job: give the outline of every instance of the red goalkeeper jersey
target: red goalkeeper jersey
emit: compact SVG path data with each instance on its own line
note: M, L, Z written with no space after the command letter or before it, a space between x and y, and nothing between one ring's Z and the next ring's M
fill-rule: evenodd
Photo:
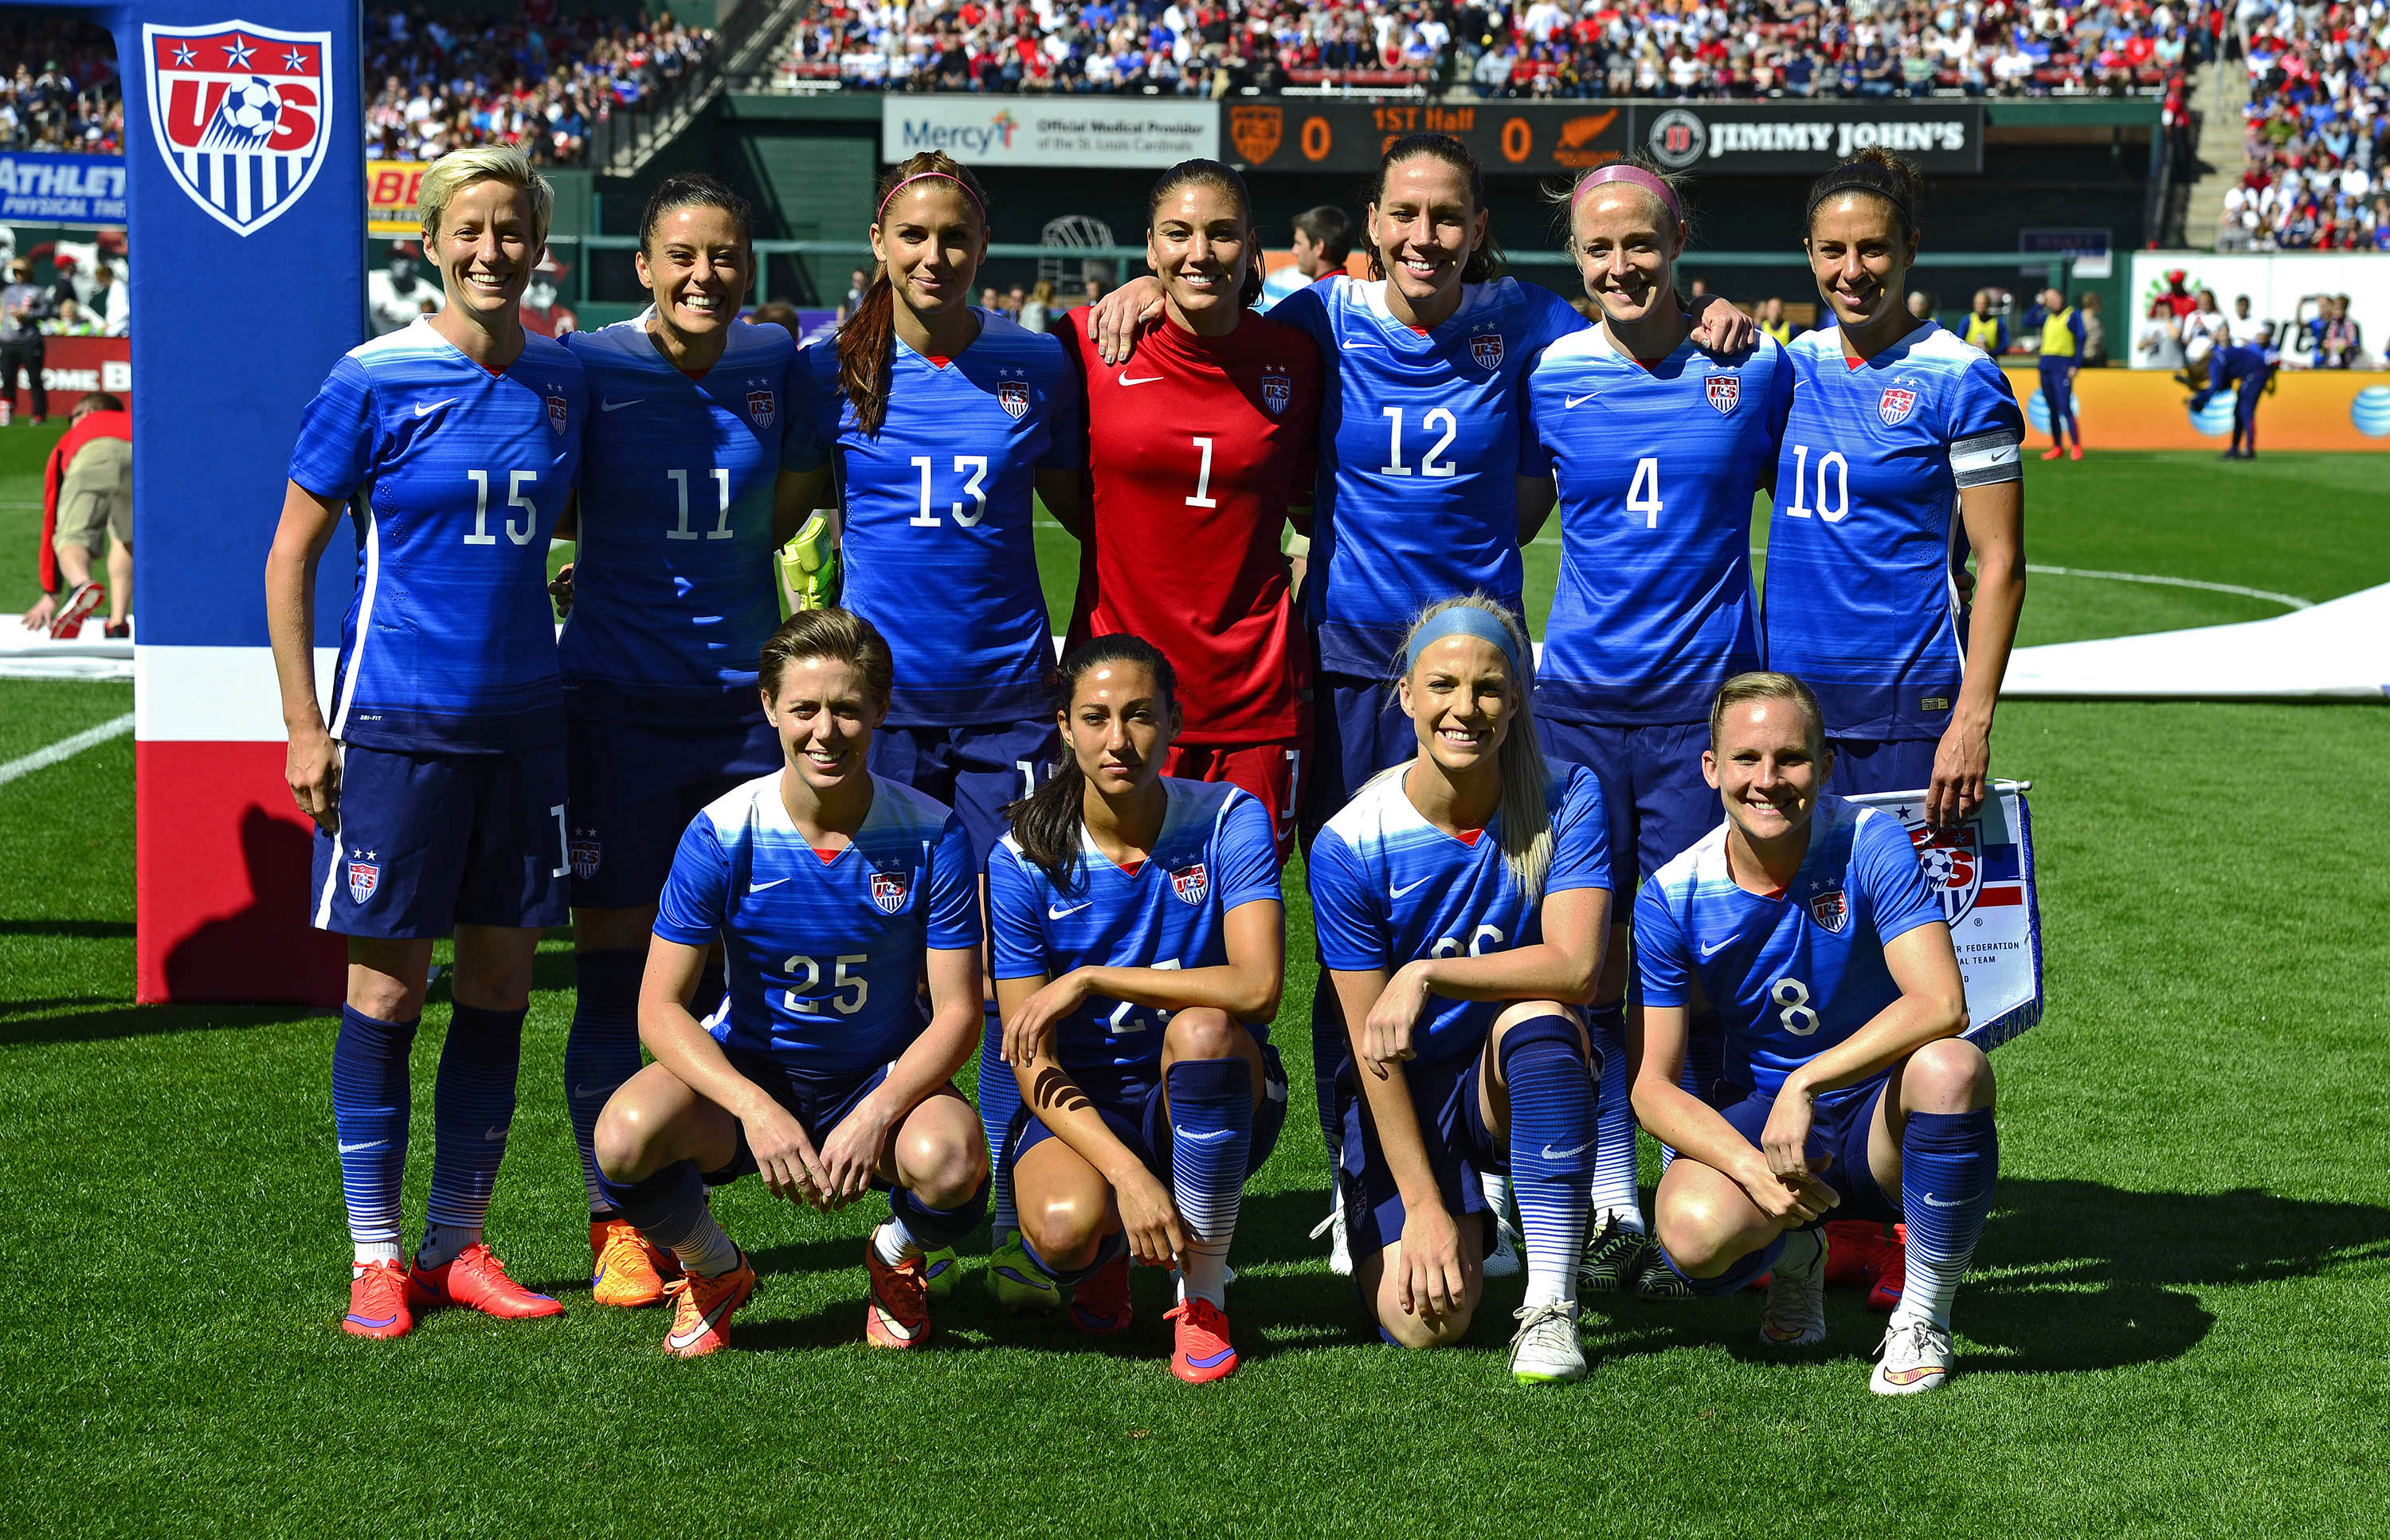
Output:
M1085 532L1071 640L1127 632L1155 643L1175 666L1188 744L1258 743L1295 738L1310 668L1308 645L1291 607L1281 545L1291 505L1309 509L1323 373L1315 344L1304 333L1249 314L1226 339L1197 338L1164 318L1146 326L1126 366L1105 366L1086 338L1085 314L1073 313L1060 327L1086 383L1091 515Z

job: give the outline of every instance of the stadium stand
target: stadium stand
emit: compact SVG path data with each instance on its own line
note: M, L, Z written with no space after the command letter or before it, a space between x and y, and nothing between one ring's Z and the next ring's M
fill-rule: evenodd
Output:
M64 19L12 19L0 22L0 148L10 150L119 154L123 150L122 109L112 40L103 28Z
M1047 0L1008 5L979 0L824 0L800 23L777 77L781 88L1106 92L1203 95L1372 89L1481 96L1803 97L2161 93L2184 66L2209 56L2222 13L2213 0L2152 6L2136 0L2018 4L2011 0L1820 4L1808 0L1587 0L1575 9L1549 0L1455 6L1366 0Z
M668 86L707 53L713 34L677 24L667 12L642 25L592 17L559 17L552 4L529 6L512 19L425 11L419 6L372 6L366 13L366 77L381 83L366 113L368 159L424 160L463 146L497 142L520 145L537 160L560 165L583 162L592 130L619 107L631 107Z
M2217 235L2217 250L2390 250L2390 191L2383 173L2390 97L2390 6L2371 1L2353 6L2242 5L2235 13L2235 43L2247 76L2244 171L2225 197Z

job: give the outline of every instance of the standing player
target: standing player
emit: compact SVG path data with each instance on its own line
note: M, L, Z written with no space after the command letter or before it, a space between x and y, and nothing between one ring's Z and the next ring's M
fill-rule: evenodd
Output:
M988 881L996 985L1006 1022L1004 1051L1027 1104L1004 1148L1033 1262L1057 1283L1073 1286L1072 1321L1083 1332L1117 1333L1130 1325L1129 1257L1180 1272L1172 1373L1191 1383L1224 1379L1238 1367L1225 1309L1227 1258L1246 1179L1266 1161L1284 1121L1287 1083L1266 1033L1283 985L1284 942L1278 846L1264 808L1234 785L1163 776L1162 770L1181 721L1171 664L1144 639L1115 633L1078 647L1063 663L1065 758L1054 776L1011 809L1012 829L989 862Z
M565 726L545 569L550 533L577 481L587 402L582 366L559 343L523 333L517 302L546 238L552 191L516 149L484 146L445 155L424 175L419 197L426 250L439 266L449 303L439 313L356 348L336 366L305 414L266 575L269 625L289 742L287 776L300 809L315 820L314 925L348 937L348 983L332 1077L338 1148L355 1253L346 1331L369 1338L403 1335L422 1309L457 1303L507 1318L559 1315L561 1305L512 1281L482 1236L514 1110L521 1033L539 930L567 918ZM425 1229L412 1268L403 1273L400 1202L410 1114L408 1059L423 1004L433 939L455 931L454 1004L434 1095L437 1140ZM316 563L345 506L362 551L355 592L344 619L329 724L315 694L313 598Z
M833 474L842 512L840 546L846 571L844 604L894 639L897 681L885 726L872 738L873 773L907 783L955 807L981 866L1004 831L1003 806L1030 790L1060 749L1049 702L1051 630L1035 560L1033 494L1074 518L1085 459L1079 388L1062 342L967 302L990 237L984 194L969 170L938 151L905 160L882 177L871 240L881 267L834 343L799 355L800 390L816 409L805 441L789 443L790 468L823 473L800 488L815 503ZM1018 1304L1060 1303L1020 1255L1009 1193L1000 1182L994 1194L996 1249L990 1277L1000 1299ZM991 1153L997 1149L1018 1102L1000 1058L1000 1026L991 999L983 1030L979 1097Z
M717 797L780 764L780 747L758 703L756 657L779 619L770 553L802 520L798 478L781 470L781 437L807 414L789 397L793 342L785 329L736 322L753 268L748 205L710 175L678 174L661 183L641 215L635 269L655 302L642 316L566 339L585 373L595 406L584 431L585 486L577 500L576 560L569 573L571 610L559 645L568 725L568 804L578 988L563 1069L590 1204L595 1302L633 1307L659 1302L675 1265L610 1208L599 1189L592 1139L600 1110L640 1064L636 1010L649 934L679 829ZM720 998L717 967L705 1003Z
M1674 266L1689 234L1676 187L1651 167L1621 161L1582 174L1570 198L1571 248L1601 324L1553 342L1532 369L1527 382L1531 430L1521 470L1553 477L1562 517L1562 562L1536 687L1536 720L1550 757L1593 768L1610 817L1609 846L1618 875L1648 876L1716 823L1717 802L1699 773L1707 704L1726 679L1759 664L1748 541L1754 496L1772 477L1793 385L1784 349L1764 336L1754 352L1720 360L1697 350L1676 294ZM1633 952L1619 906L1590 1020L1603 1068L1600 1154L1593 1179L1596 1226L1582 1281L1594 1290L1634 1289L1647 1297L1682 1297L1684 1289L1650 1249L1638 1190L1635 1124L1627 1098L1625 1001ZM1694 1026L1696 1087L1715 1078L1719 1039L1714 1012Z
M1257 276L1250 200L1241 176L1217 160L1188 160L1165 172L1150 196L1149 260L1164 286L1164 315L1141 328L1135 363L1113 369L1101 365L1080 327L1065 325L1055 332L1074 353L1086 381L1091 505L1084 523L1073 642L1124 632L1151 639L1177 668L1184 732L1174 734L1161 775L1236 783L1271 814L1281 856L1292 850L1304 747L1304 697L1309 683L1309 648L1292 615L1280 545L1291 503L1309 510L1321 375L1317 349L1304 334L1245 312Z
M784 757L783 768L728 791L690 822L673 861L639 995L641 1040L656 1057L606 1104L597 1138L607 1198L654 1245L675 1254L681 1275L667 1351L693 1358L727 1345L727 1319L757 1285L753 1267L711 1216L706 1190L755 1171L774 1195L831 1210L887 1187L892 1212L867 1242L867 1341L876 1348L918 1349L930 1338L926 1252L951 1246L983 1216L987 1169L970 1107L949 1083L967 1055L979 1009L982 930L968 842L954 814L920 793L867 770L869 739L888 710L893 667L889 645L868 622L837 609L800 611L774 632L762 651L758 688ZM719 941L726 950L728 996L702 1023L690 1009L708 949Z
M1581 765L1548 769L1535 736L1528 641L1514 613L1477 595L1430 607L1406 637L1398 699L1415 725L1416 759L1373 778L1324 828L1310 851L1309 878L1321 956L1351 1032L1351 1054L1338 1078L1339 1171L1360 1290L1385 1340L1412 1349L1448 1343L1466 1332L1482 1291L1480 1264L1493 1242L1477 1171L1506 1173L1518 1197L1529 1275L1510 1364L1522 1382L1581 1379L1587 1367L1576 1330L1577 1270L1585 1239L1598 1112L1589 1046L1577 1012L1600 979L1611 903L1607 820L1598 779Z
M1998 1159L1992 1067L1980 1048L1957 1037L1967 1024L1963 983L1946 923L1904 828L1887 814L1820 793L1833 764L1816 697L1796 678L1767 672L1731 679L1717 696L1703 773L1721 792L1727 821L1664 866L1637 899L1636 930L1644 1012L1633 1106L1645 1125L1679 1152L1661 1181L1654 1214L1668 1262L1702 1294L1727 1294L1769 1274L1762 1341L1791 1348L1824 1340L1825 1216L1908 1223L1907 1279L1870 1381L1878 1394L1917 1393L1943 1384L1953 1364L1948 1312L1990 1208ZM1727 1017L1727 1086L1714 1106L1680 1089L1688 1006L1697 986Z
M1800 337L1790 349L1795 391L1777 471L1766 576L1766 652L1770 668L1797 674L1818 693L1832 734L1838 793L1925 789L1928 820L1947 827L1969 819L1985 797L1991 725L2024 593L2021 468L2022 415L1997 365L1931 321L1909 317L1898 300L1918 245L1921 180L1911 164L1872 148L1824 174L1811 188L1805 249L1833 324ZM1956 583L1971 548L1976 559L1972 610L1960 601Z
M2050 422L2052 446L2040 456L2044 461L2066 457L2080 461L2083 452L2080 429L2075 414L2071 391L2087 344L2082 313L2066 305L2063 291L2051 287L2039 296L2044 314L2037 365L2043 395ZM2065 440L2072 435L2071 450Z

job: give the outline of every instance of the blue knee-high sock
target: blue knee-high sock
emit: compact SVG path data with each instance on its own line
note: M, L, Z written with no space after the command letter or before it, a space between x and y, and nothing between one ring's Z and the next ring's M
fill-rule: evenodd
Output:
M418 1258L423 1266L438 1266L481 1238L516 1107L521 1032L526 1010L486 1010L458 1003L455 1006L435 1083L435 1149L424 1239Z
M978 1107L990 1152L992 1229L996 1238L1020 1227L1013 1200L1009 1171L1004 1166L1004 1145L1023 1101L1012 1068L1002 1060L1002 1022L992 1003L986 1011L979 1069Z
M926 1252L951 1247L985 1218L991 1179L984 1179L968 1199L952 1209L932 1209L921 1201L911 1190L899 1187L890 1192L891 1212L905 1232Z
M418 1021L389 1022L344 1007L334 1050L331 1079L337 1149L356 1263L402 1259L401 1198L411 1110L409 1059Z
M1510 1174L1527 1254L1527 1302L1573 1303L1576 1297L1576 1271L1584 1247L1598 1128L1598 1090L1573 1019L1548 1015L1517 1024L1505 1033L1500 1047L1501 1071L1509 1099Z
M642 1066L636 1022L636 998L646 959L642 952L623 949L581 953L576 956L576 1001L563 1059L569 1110L593 1219L614 1212L601 1191L594 1149L595 1128L607 1100Z
M606 1200L651 1243L675 1253L687 1270L703 1277L717 1277L738 1266L739 1253L713 1218L707 1201L707 1188L695 1162L681 1160L635 1182L620 1182L599 1173L598 1181Z
M1060 1288L1071 1288L1087 1280L1111 1261L1126 1253L1128 1247L1124 1230L1115 1230L1101 1238L1093 1260L1085 1266L1073 1269L1059 1270L1038 1253L1024 1233L1022 1238L1023 1250L1036 1268Z
M1227 1256L1239 1215L1251 1150L1253 1119L1252 1069L1242 1057L1181 1060L1168 1068L1165 1082L1172 1129L1172 1198L1187 1231L1187 1251L1180 1260L1184 1294L1225 1309Z
M1921 1319L1947 1331L1951 1300L1967 1269L1993 1200L1998 1164L1998 1142L1993 1110L1987 1107L1959 1113L1909 1113L1902 1136L1902 1200L1908 1228L1907 1283L1891 1325L1898 1328Z
M1639 1205L1637 1161L1636 1123L1628 1094L1624 1008L1616 1003L1592 1010L1589 1021L1594 1044L1601 1057L1596 1155L1591 1180L1591 1209L1601 1217L1614 1216L1623 1228L1640 1234L1648 1230Z
M1326 1152L1333 1168L1340 1155L1343 1138L1335 1109L1335 1078L1349 1050L1349 1039L1338 1000L1324 965L1316 982L1311 1020L1316 1110Z

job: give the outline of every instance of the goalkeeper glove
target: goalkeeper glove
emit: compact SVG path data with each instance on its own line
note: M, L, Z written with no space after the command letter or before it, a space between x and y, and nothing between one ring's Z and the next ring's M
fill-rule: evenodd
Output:
M840 597L841 577L838 546L829 537L829 521L825 510L815 510L796 535L776 553L777 575L781 592L790 612L825 609L835 605Z

